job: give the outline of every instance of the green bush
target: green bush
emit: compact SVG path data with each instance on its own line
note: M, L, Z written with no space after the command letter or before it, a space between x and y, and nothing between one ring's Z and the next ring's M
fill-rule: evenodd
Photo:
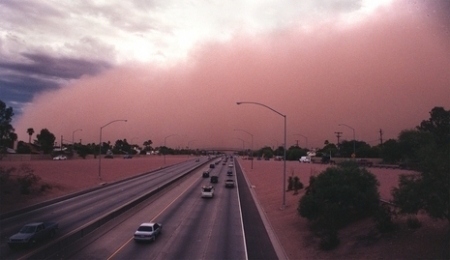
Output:
M321 235L320 245L320 249L328 251L329 250L331 250L335 248L340 244L340 240L338 236L338 232L335 230L334 230L330 232L327 232Z
M373 217L374 220L376 224L376 228L382 233L386 233L394 231L396 227L392 220L392 219L395 214L395 212L387 205L380 205L378 209L375 213Z
M310 183L306 193L299 201L298 212L301 216L316 224L331 235L323 241L335 242L339 241L334 238L334 233L337 237L337 230L352 221L364 217L373 215L376 211L379 203L378 182L375 176L364 168L360 168L357 164L347 162L334 167L330 167L316 177L310 178Z
M411 229L416 229L421 227L421 223L417 218L416 216L409 216L407 219L407 227Z
M19 168L18 172L17 181L20 187L20 193L23 194L30 194L32 186L33 186L39 182L40 178L40 177L34 174L34 170L33 170L27 165L23 165Z

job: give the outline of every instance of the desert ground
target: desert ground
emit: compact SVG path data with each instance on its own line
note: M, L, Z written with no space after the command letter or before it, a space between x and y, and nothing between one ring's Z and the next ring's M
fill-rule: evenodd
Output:
M376 230L373 222L369 219L357 222L339 231L340 244L336 249L329 251L321 251L318 246L320 240L313 235L309 228L308 221L299 216L297 212L298 201L304 193L303 189L296 195L292 191L284 193L285 207L283 207L283 161L253 161L253 168L251 161L238 159L241 165L262 209L285 252L287 259L442 259L442 251L448 246L448 239L449 225L447 221L439 221L431 219L425 214L419 214L418 218L423 225L417 229L408 229L406 225L406 218L402 216L395 218L399 228L394 232L387 234L381 234ZM0 161L0 168L19 167L25 163L41 178L41 182L51 185L52 189L39 194L31 196L22 195L20 199L12 201L3 199L0 203L0 214L54 198L116 181L148 171L187 160L193 160L188 156L166 156L166 160L160 156L145 156L126 160L119 158L111 160L102 160L101 181L99 177L98 159L56 161L27 161L17 162ZM382 198L387 200L391 199L390 190L397 185L398 175L410 172L402 170L382 169L368 169L376 175L380 183L379 191ZM298 176L303 184L307 186L310 175L317 175L327 167L327 165L301 163L294 161L287 163L286 176Z

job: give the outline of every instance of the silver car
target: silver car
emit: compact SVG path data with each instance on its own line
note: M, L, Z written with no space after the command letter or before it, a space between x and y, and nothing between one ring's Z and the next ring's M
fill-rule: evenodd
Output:
M150 223L142 223L134 234L134 239L136 242L145 241L155 241L157 235L161 234L162 226L162 224L158 223L148 222Z

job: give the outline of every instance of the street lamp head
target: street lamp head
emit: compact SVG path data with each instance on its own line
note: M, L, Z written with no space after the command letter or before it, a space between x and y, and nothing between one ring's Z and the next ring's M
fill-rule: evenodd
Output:
M239 105L243 102L236 102L237 105Z

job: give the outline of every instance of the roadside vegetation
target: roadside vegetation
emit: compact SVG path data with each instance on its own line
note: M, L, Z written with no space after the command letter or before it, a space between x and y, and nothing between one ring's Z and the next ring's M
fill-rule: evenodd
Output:
M381 158L385 164L397 164L416 173L401 176L397 187L392 190L393 199L389 204L379 202L378 181L367 169L350 160L329 168L317 176L311 177L304 196L299 200L298 213L309 220L313 229L322 239L321 248L331 249L339 245L339 229L359 219L372 217L376 226L380 232L391 232L396 230L393 219L399 216L406 216L408 228L420 228L421 224L416 215L421 212L425 212L433 218L450 221L450 110L446 110L442 107L435 107L430 112L430 118L421 122L416 128L402 131L396 139L382 140L380 131L380 143L373 147L363 141L356 140L352 141L344 140L338 144L334 144L325 139L323 148L316 151L316 156L322 156L350 158L354 151L358 158ZM130 144L126 139L117 141L113 144L109 142L84 144L80 142L62 144L55 152L55 136L47 129L40 130L33 141L34 128L27 128L28 142L19 141L16 152L25 154L38 153L48 154L52 157L63 151L71 157L76 153L83 158L90 154L96 156L101 152L102 156L111 150L114 154L129 154L157 152L159 154L201 154L203 151L184 149L175 150L164 146L152 147L153 141L145 140L142 145ZM52 187L45 185L38 187L39 177L34 174L33 170L25 166L19 169L8 169L0 168L0 185L2 198L5 194L19 193L23 195L44 191ZM17 135L12 125L13 109L0 100L0 161L17 140ZM270 147L266 146L256 151L242 150L239 155L253 155L260 159L278 158L284 154L284 147L278 145ZM309 149L294 145L286 150L287 160L297 160L308 153ZM288 190L299 191L304 185L292 175L288 183Z
M417 217L418 213L425 212L432 218L450 221L449 215L450 203L450 111L439 107L431 109L429 120L422 121L415 129L402 131L397 140L388 142L388 151L398 151L387 160L406 163L414 173L400 176L398 187L392 190L393 201L380 203L378 191L378 182L373 174L366 169L351 161L330 167L319 175L311 177L304 196L299 200L298 213L310 221L312 230L321 238L320 248L327 250L335 248L339 245L339 229L360 219L370 217L374 219L375 226L380 233L393 232L397 229L393 220L401 215L406 221L408 228L413 229L420 228L421 224ZM445 241L444 247L448 246L448 241Z

